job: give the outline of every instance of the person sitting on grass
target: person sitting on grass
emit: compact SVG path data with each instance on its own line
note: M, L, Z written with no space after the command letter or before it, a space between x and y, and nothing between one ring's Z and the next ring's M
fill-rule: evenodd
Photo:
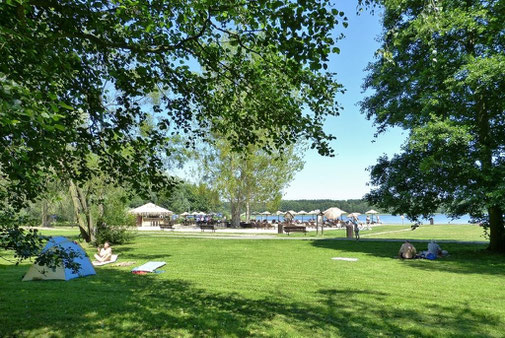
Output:
M103 248L98 247L98 254L93 255L98 262L103 262L110 261L112 257L112 250L110 246L109 242L105 242Z
M415 248L409 241L405 241L405 243L403 243L400 249L398 254L400 258L405 259L411 259L415 258L417 252Z
M448 254L449 253L445 250L442 250L441 248L435 241L431 240L429 244L428 242L428 254L431 254L435 257L433 258L437 258L440 256L444 256Z

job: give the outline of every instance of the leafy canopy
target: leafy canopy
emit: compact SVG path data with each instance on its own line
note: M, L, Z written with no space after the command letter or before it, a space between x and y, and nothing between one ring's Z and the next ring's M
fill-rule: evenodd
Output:
M160 155L147 152L166 137L166 132L188 134L192 140L205 136L208 126L219 129L227 126L236 130L238 136L234 141L239 148L255 141L247 131L261 127L281 145L292 142L301 136L310 139L323 155L331 153L327 142L331 137L323 132L321 122L325 115L337 113L333 75L318 71L326 67L335 40L331 33L339 22L346 22L343 13L329 9L329 1L305 1L301 4L286 1L104 1L46 1L10 0L0 4L0 80L2 150L0 154L1 171L8 180L17 183L10 186L12 202L21 203L24 197L34 198L50 167L79 181L86 180L92 174L82 161L90 151L98 156L100 170L112 172L119 181L128 180L141 190L148 177L152 183L167 184L167 179L159 175ZM250 103L257 105L257 113L246 118L218 110L213 93L224 78L234 83L234 92L260 91L266 101ZM292 85L300 90L303 103L288 114L279 109L291 95ZM283 72L289 85L271 92L267 81L269 71ZM147 135L140 135L138 128L149 112L158 113L157 127ZM149 104L141 100L145 95L157 91L161 93L159 104ZM251 54L264 61L264 71L250 69ZM106 95L112 93L115 101L105 106ZM276 108L266 113L264 108L267 103ZM124 154L119 150L130 147L132 153ZM312 114L302 113L305 106L312 110ZM286 127L280 132L277 128L278 124Z
M433 213L441 206L454 215L469 213L491 227L491 248L505 251L505 233L503 219L505 188L503 181L505 173L505 79L502 74L505 69L505 41L503 37L505 26L505 5L500 1L465 1L445 0L441 1L385 0L380 2L384 8L382 45L377 54L377 60L370 65L364 88L374 90L362 103L362 109L368 118L373 119L380 131L395 126L410 130L409 139L403 148L403 152L390 159L384 155L371 170L372 183L375 187L368 196L370 202L384 208L389 208L396 213L406 213L410 218Z
M207 132L233 128L234 149L242 149L258 140L253 131L261 128L272 147L282 148L301 138L308 139L321 154L331 155L328 142L332 137L323 131L322 122L327 115L338 114L335 92L340 89L332 74L325 72L330 54L337 51L333 32L338 24L347 24L343 13L331 8L330 0L307 0L296 2L288 0L226 1L67 0L8 0L0 3L0 200L4 204L0 211L5 212L9 206L15 211L41 195L48 180L57 175L62 179L75 181L79 185L105 172L111 184L130 185L137 191L153 191L175 183L171 177L163 173L163 160L171 156L159 152L159 146L174 134L183 134L189 138L187 146L206 138ZM248 115L222 110L229 97L255 91L256 99L247 103L251 108ZM273 88L269 83L270 72L284 73L286 86ZM214 96L224 78L233 84L225 95ZM155 114L155 127L144 131L142 127L151 114ZM88 167L87 160L91 155L99 159L96 166ZM159 102L147 102L145 96L158 94ZM252 67L253 57L262 61L262 67ZM11 238L5 225L0 232L7 240ZM161 150L170 154L170 147Z

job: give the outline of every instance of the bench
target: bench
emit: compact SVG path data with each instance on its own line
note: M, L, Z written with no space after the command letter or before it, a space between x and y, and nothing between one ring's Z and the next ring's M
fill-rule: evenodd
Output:
M161 230L174 230L174 228L172 224L160 224L159 226Z
M204 232L204 230L212 230L212 232L215 232L215 226L213 225L208 225L203 224L199 225L199 226L202 232Z
M288 235L292 232L303 232L306 236L307 231L305 226L284 226L284 232L288 234Z

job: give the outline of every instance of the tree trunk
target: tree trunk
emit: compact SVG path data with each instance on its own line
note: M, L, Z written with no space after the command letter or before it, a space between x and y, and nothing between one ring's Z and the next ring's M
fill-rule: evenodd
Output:
M493 170L495 169L493 163L493 149L490 132L491 128L489 117L484 99L484 95L480 94L478 97L477 110L478 136L481 164L482 165L483 185L490 191L497 189L497 184L493 177ZM488 250L496 252L505 252L505 234L503 214L503 210L499 206L493 205L488 208L490 235L490 242ZM494 204L492 200L490 204Z
M505 253L505 229L504 225L503 212L501 208L496 206L488 208L489 219L490 235L490 243L488 248L490 251L499 252Z
M236 201L231 200L231 209L232 223L232 227L239 228L240 226L240 204Z
M78 222L81 235L87 243L91 242L95 240L94 228L92 222L91 212L89 208L86 200L85 195L81 189L75 185L70 179L69 188L73 203L75 216Z
M246 223L250 223L251 214L250 213L250 204L249 199L246 203Z
M48 220L48 204L46 199L42 200L41 213L41 226L44 227L48 227L50 226L50 222Z

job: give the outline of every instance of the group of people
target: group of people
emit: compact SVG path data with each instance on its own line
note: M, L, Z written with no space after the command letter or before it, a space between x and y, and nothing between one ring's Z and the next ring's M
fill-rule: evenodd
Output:
M403 259L414 259L416 258L435 259L441 256L445 256L449 253L445 250L442 250L438 244L432 240L428 243L428 247L426 251L422 251L418 253L416 249L409 241L405 241L402 245L399 251L398 256Z
M380 215L376 215L376 221L372 221L369 215L367 215L366 218L366 224L380 224L382 223L379 216Z

